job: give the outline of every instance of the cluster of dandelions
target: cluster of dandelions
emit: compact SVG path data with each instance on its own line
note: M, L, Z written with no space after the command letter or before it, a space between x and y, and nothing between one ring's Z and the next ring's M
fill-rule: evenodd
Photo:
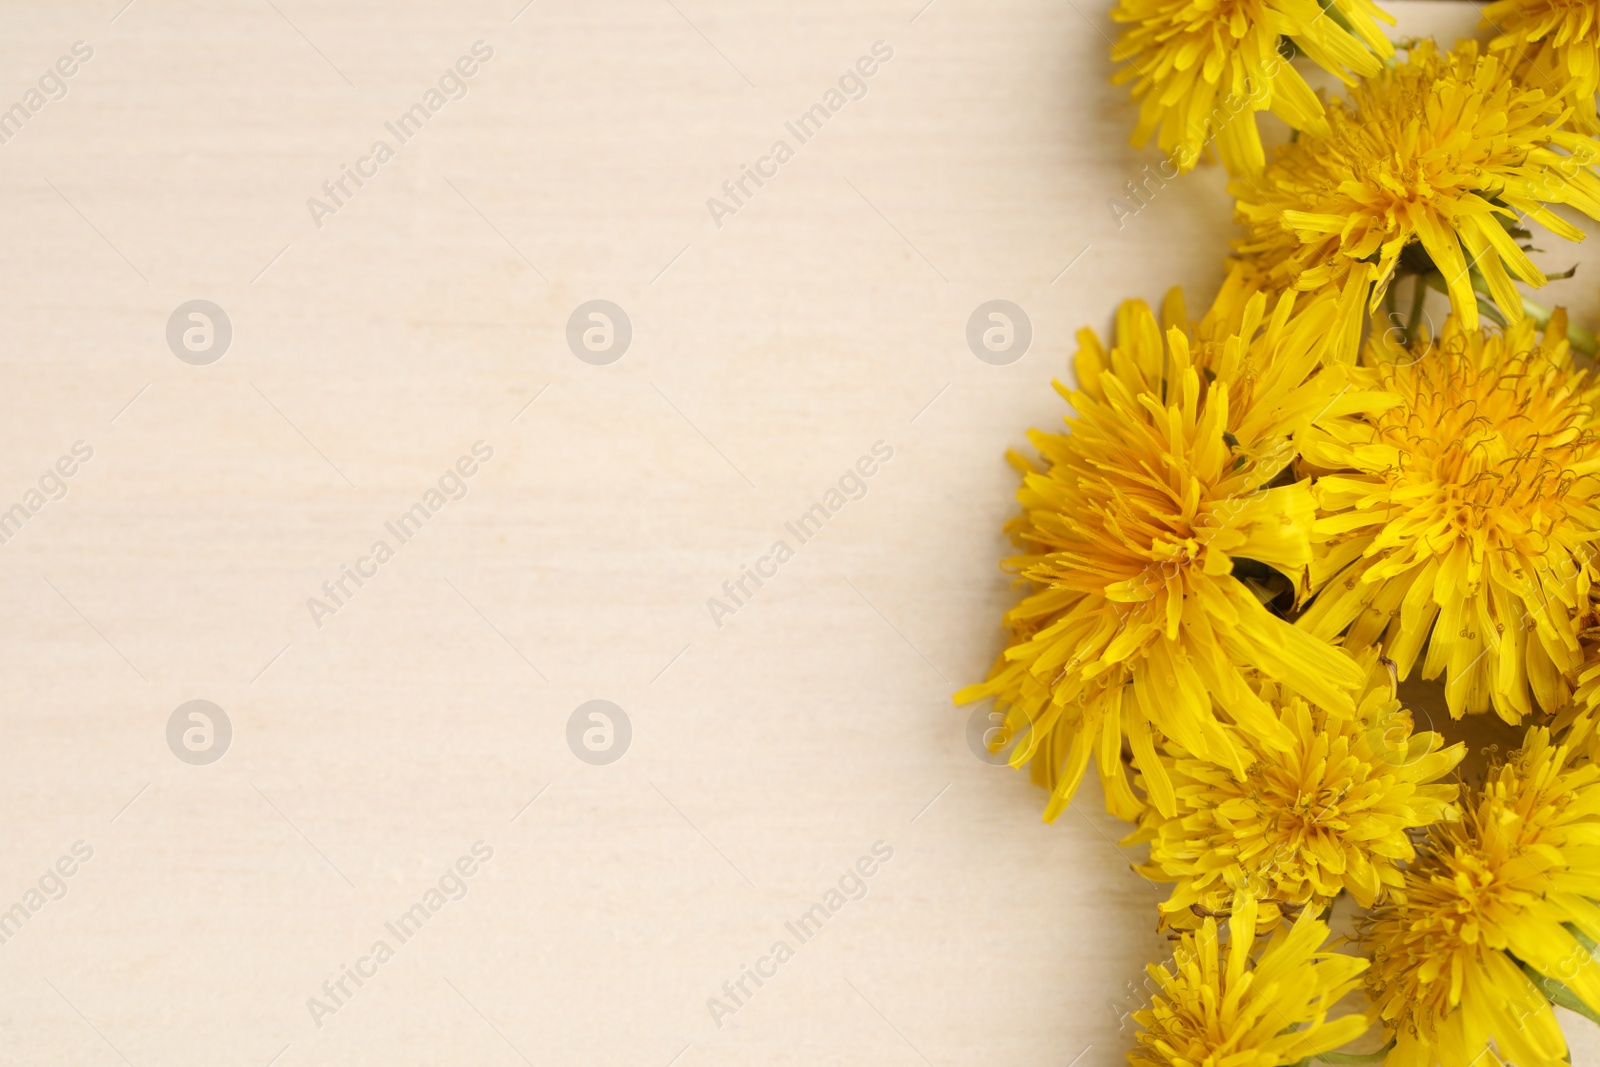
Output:
M1494 0L1485 42L1390 41L1372 0L1118 0L1112 17L1126 28L1113 53L1140 109L1135 144L1154 138L1182 170L1213 151L1229 174L1239 227L1219 294L1197 320L1175 290L1157 312L1135 299L1118 308L1110 344L1082 331L1064 432L1032 432L1037 458L1010 457L1022 476L1007 562L1022 596L1003 619L1008 641L985 681L960 691L958 701L992 701L1006 723L992 743L1048 790L1045 818L1061 814L1093 764L1109 812L1133 824L1127 843L1148 849L1142 875L1173 887L1156 920L1176 944L1172 963L1150 968L1154 985L1129 1060L1148 1067L1272 1067L1383 1062L1401 1067L1556 1067L1570 1062L1553 1004L1600 1021L1600 394L1594 335L1523 295L1549 278L1532 257L1533 227L1573 242L1585 236L1574 220L1600 219L1600 4L1593 0ZM1294 62L1299 56L1339 77L1346 90L1330 100L1313 92ZM1296 132L1269 152L1257 129L1256 112L1272 111ZM1448 713L1420 729L1404 700L1431 693ZM1454 737L1466 715L1500 741L1469 747ZM1330 933L1338 901L1348 935ZM1428 302L1450 310L1435 330Z

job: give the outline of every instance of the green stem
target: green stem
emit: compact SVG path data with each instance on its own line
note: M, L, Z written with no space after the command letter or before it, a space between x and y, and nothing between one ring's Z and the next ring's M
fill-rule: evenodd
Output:
M1503 329L1507 326L1507 320L1498 307L1486 294L1477 293L1479 313Z
M1592 358L1597 356L1597 339L1594 333L1568 320L1567 339L1573 348ZM1502 326L1506 325L1503 317L1496 308L1481 273L1473 268L1471 276L1474 291L1480 297L1479 304L1481 311ZM1552 310L1532 300L1525 295L1521 295L1523 313L1542 329L1548 325L1553 314Z
M1567 334L1568 340L1572 347L1594 359L1597 354L1597 339L1594 333L1574 323L1569 320ZM1542 328L1548 325L1553 313L1551 309L1545 307L1524 296L1522 300L1524 313Z
M1381 1063L1387 1054L1395 1046L1396 1040L1392 1039L1381 1048L1370 1053L1360 1054L1352 1054L1328 1052L1314 1057L1327 1064L1334 1065L1351 1065L1349 1066L1376 1064Z
M1426 294L1426 287L1422 278L1415 278L1410 309L1406 327L1406 345L1412 344L1423 313Z

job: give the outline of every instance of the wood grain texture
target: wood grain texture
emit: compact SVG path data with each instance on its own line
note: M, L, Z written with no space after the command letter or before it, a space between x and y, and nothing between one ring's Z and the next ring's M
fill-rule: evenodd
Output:
M1024 776L976 760L949 694L988 666L1011 593L996 565L1015 484L1002 453L1062 413L1049 381L1064 374L1079 326L1108 324L1116 300L1185 284L1197 304L1218 281L1231 210L1214 169L1171 183L1119 229L1106 203L1157 156L1126 147L1134 109L1107 81L1109 21L1098 6L1032 0L754 4L712 0L373 2L9 3L0 14L0 105L24 96L81 39L94 53L0 150L0 301L8 334L0 358L0 510L20 501L79 440L94 454L0 551L5 742L0 749L0 909L18 901L79 840L94 853L0 950L0 1062L24 1064L790 1064L1119 1064L1130 984L1164 950L1152 920L1160 892L1133 873L1093 789L1053 827ZM1007 367L980 363L963 338L972 309L993 298L1024 306L1035 331L1027 356ZM590 767L567 748L568 716L592 698L625 708L633 741L620 762ZM194 698L225 708L234 736L221 761L191 767L167 748L168 717ZM625 308L633 340L620 361L593 367L567 349L568 316L594 298ZM168 316L195 298L224 308L233 339L220 361L193 367L168 351ZM385 930L481 840L494 856L404 945ZM804 945L786 930L882 840L894 856ZM385 130L481 40L494 54L404 143ZM893 54L805 144L786 130L881 40ZM386 531L481 440L494 452L409 542ZM806 544L785 531L880 442L893 454ZM782 938L797 951L719 1028L706 1004ZM719 227L706 203L781 138L794 154ZM782 538L795 553L719 627L706 604ZM306 1003L382 938L396 951L318 1027ZM306 203L382 138L395 154L318 225ZM306 603L383 538L394 556L317 622ZM1470 31L1471 7L1401 2L1402 31ZM1595 255L1561 297L1593 321ZM1600 1064L1600 1042L1580 1033L1574 1062Z

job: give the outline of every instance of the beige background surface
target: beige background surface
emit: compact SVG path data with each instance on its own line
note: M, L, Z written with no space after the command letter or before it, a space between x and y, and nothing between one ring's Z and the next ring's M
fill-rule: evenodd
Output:
M5 742L0 751L0 909L15 903L80 839L94 855L0 952L0 1062L23 1064L754 1064L1118 1064L1129 984L1158 953L1152 888L1130 871L1094 792L1052 828L1024 777L974 759L949 694L990 662L1010 592L996 565L1015 482L1001 453L1062 413L1052 391L1081 324L1106 325L1117 299L1186 284L1198 304L1218 278L1230 211L1214 171L1170 185L1119 231L1105 203L1157 155L1125 147L1133 108L1106 83L1109 23L1098 6L1027 0L783 4L660 0L417 3L8 3L0 13L0 103L15 101L80 38L95 55L0 153L0 300L6 328L0 401L0 509L20 499L80 439L94 455L0 553ZM318 629L305 605L479 439L495 450L469 487ZM495 56L338 214L315 227L305 204L480 39ZM880 39L894 57L737 215L715 226L705 204ZM705 605L881 439L894 459L736 615L714 626ZM719 1029L706 1006L879 840L895 850L867 887ZM480 839L494 858L319 1029L306 1006ZM1023 305L1036 333L1025 359L1000 368L976 360L962 336L974 306L997 297ZM581 363L563 340L572 309L594 297L616 301L632 319L632 347L610 367ZM190 367L167 350L167 316L196 297L225 308L234 338L220 362ZM221 761L190 767L166 746L168 716L197 697L225 708L235 736ZM573 709L599 697L626 709L632 747L609 767L580 763L564 739ZM1469 29L1471 6L1399 4L1404 29ZM1586 315L1596 312L1593 268L1564 290ZM1600 1041L1582 1034L1574 1060L1600 1064Z

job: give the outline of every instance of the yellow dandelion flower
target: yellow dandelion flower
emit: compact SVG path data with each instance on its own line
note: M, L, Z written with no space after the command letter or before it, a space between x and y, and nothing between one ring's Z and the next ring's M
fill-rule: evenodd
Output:
M1163 757L1177 794L1177 813L1168 817L1151 805L1140 817L1140 828L1126 843L1149 842L1149 863L1141 872L1153 880L1178 882L1169 900L1160 907L1164 921L1179 927L1193 927L1198 916L1235 910L1246 896L1260 901L1260 928L1273 929L1282 910L1323 912L1341 890L1349 890L1360 907L1369 908L1403 883L1398 865L1415 858L1408 832L1454 816L1455 784L1435 784L1458 764L1465 750L1458 744L1448 748L1436 732L1413 732L1412 716L1393 695L1386 671L1373 676L1356 718L1344 719L1311 707L1302 698L1263 691L1294 738L1288 751L1276 750L1244 737L1254 761L1242 782L1214 764L1180 755Z
M1024 737L1010 758L1015 765L1034 759L1034 776L1052 789L1046 820L1062 812L1094 755L1112 812L1131 819L1140 810L1121 760L1125 737L1157 803L1170 813L1175 800L1155 750L1156 733L1243 776L1247 750L1230 735L1231 723L1282 749L1293 745L1292 733L1248 684L1242 671L1247 664L1337 714L1352 715L1363 672L1351 657L1273 614L1234 570L1237 559L1301 587L1311 556L1312 497L1307 483L1275 484L1295 457L1291 437L1323 412L1338 414L1346 364L1323 367L1335 313L1331 299L1316 300L1296 314L1292 295L1280 300L1270 320L1264 294L1246 300L1237 333L1194 347L1182 328L1163 332L1143 302L1128 301L1117 314L1116 346L1108 354L1089 330L1080 334L1077 393L1056 386L1078 411L1067 434L1031 433L1044 466L1011 457L1026 475L1018 495L1023 511L1007 528L1022 553L1006 562L1030 591L1004 618L1012 639L984 682L957 693L958 703L991 698L1006 712L1009 737Z
M1576 127L1590 134L1600 134L1600 117L1596 108L1596 95L1600 90L1600 12L1592 0L1496 0L1483 8L1484 21L1498 33L1490 43L1491 50L1507 52L1523 80L1551 95L1563 95L1573 108Z
M1369 1023L1361 1014L1327 1018L1339 999L1357 986L1367 960L1321 950L1329 928L1308 909L1292 927L1281 927L1252 965L1257 905L1249 900L1230 919L1225 957L1216 920L1208 918L1197 932L1182 935L1172 967L1150 966L1148 972L1158 989L1149 1008L1133 1013L1141 1029L1127 1058L1134 1067L1285 1067L1347 1044L1368 1030Z
M1600 931L1600 765L1574 764L1568 747L1552 745L1548 729L1535 727L1510 761L1495 770L1460 822L1441 824L1432 831L1429 854L1406 872L1404 898L1379 907L1364 923L1360 940L1374 960L1367 977L1368 993L1395 1046L1386 1060L1390 1067L1514 1063L1519 1067L1568 1067L1566 1045L1550 1004L1551 998L1591 1014L1600 1008L1600 965L1592 951ZM1499 1058L1480 1059L1492 1039Z
M1270 110L1296 129L1326 131L1322 103L1280 51L1282 37L1292 40L1296 49L1339 77L1376 74L1394 48L1377 23L1395 21L1369 0L1333 0L1325 7L1314 0L1120 0L1111 15L1115 21L1128 24L1113 51L1113 60L1129 64L1113 76L1113 84L1133 83L1133 96L1140 104L1140 116L1132 141L1139 148L1153 135L1178 171L1189 170L1212 141L1230 175L1255 174L1265 160L1254 113Z
M1562 742L1572 744L1590 760L1600 762L1600 732L1595 728L1600 722L1600 583L1591 586L1589 600L1577 623L1580 644L1584 651L1582 664L1579 669L1571 700L1565 708L1558 712L1552 724Z
M1582 659L1578 631L1597 572L1595 543L1600 540L1600 381L1573 365L1564 313L1557 310L1541 337L1530 318L1499 331L1465 329L1455 315L1447 320L1441 337L1402 348L1387 336L1375 336L1353 376L1358 385L1392 394L1399 403L1380 413L1329 421L1301 436L1306 458L1331 473L1317 479L1315 598L1297 623L1323 640L1345 633L1344 645L1357 651L1380 642L1404 678L1426 646L1422 677L1447 675L1446 696L1452 716L1493 709L1511 724L1538 707L1551 712L1565 705Z
M1233 244L1236 254L1253 264L1274 287L1314 290L1330 286L1367 296L1374 309L1394 278L1403 252L1417 245L1432 262L1456 312L1470 330L1479 324L1474 282L1482 286L1509 319L1522 318L1524 308L1511 276L1538 287L1547 280L1507 230L1524 217L1573 242L1583 239L1583 232L1546 206L1565 203L1593 218L1600 218L1600 179L1583 163L1600 158L1600 143L1560 127L1566 111L1561 101L1512 81L1498 55L1480 56L1475 42L1464 41L1443 55L1430 40L1412 47L1407 60L1354 87L1351 104L1336 101L1328 108L1329 133L1303 135L1279 148L1259 180L1235 180L1236 217L1247 233Z

